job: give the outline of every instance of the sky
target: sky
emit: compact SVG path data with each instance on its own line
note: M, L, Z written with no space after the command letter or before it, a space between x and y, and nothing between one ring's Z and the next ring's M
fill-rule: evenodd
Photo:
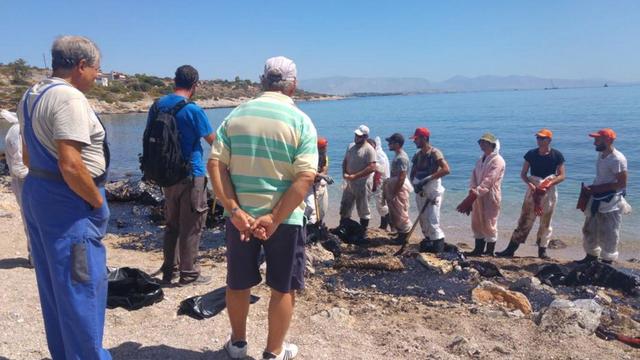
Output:
M307 79L335 76L370 77L418 77L440 82L453 76L518 75L573 79L598 78L617 81L640 81L640 1L632 0L554 0L520 1L509 0L375 1L324 0L320 1L235 0L231 1L91 0L32 1L0 0L0 62L6 63L22 57L33 65L43 66L43 53L49 63L50 44L58 35L69 34L84 35L95 41L102 51L102 69L170 77L178 66L189 63L198 69L203 79L257 79L266 58L278 55L290 57L298 64L298 78Z

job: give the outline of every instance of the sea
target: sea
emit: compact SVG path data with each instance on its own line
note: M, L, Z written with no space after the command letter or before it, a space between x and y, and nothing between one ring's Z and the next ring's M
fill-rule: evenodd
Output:
M297 105L312 118L320 136L328 138L329 172L336 182L330 188L330 215L327 222L330 227L336 225L341 191L341 162L348 145L353 141L353 130L362 123L371 129L371 137L380 136L385 147L384 138L397 131L406 137L405 149L410 156L417 150L408 138L417 127L427 127L431 132L431 144L442 151L451 168L451 174L442 179L445 190L441 219L448 241L471 243L470 218L455 211L457 204L466 196L471 172L481 153L476 140L485 132L493 132L501 142L501 154L506 162L506 172L502 187L502 211L499 220L499 249L505 246L516 225L526 187L519 177L525 152L536 147L535 132L541 128L550 128L554 134L552 146L562 152L566 160L567 179L559 185L559 201L553 220L554 237L570 245L563 255L576 258L583 256L580 249L581 229L585 216L575 208L581 182L590 183L595 175L596 152L588 133L607 127L613 128L619 136L614 145L627 156L629 172L627 200L635 210L623 218L620 249L622 259L640 258L640 208L640 86L622 87L498 91L362 97L333 101L301 102ZM109 134L112 157L111 179L139 175L138 155L141 151L141 140L147 114L136 113L119 115L101 115ZM216 129L232 108L205 110L212 125ZM529 237L529 244L535 244L536 224ZM380 218L373 209L372 225L377 225ZM4 123L0 128L3 140L7 127ZM418 212L412 203L412 217ZM527 251L533 253L535 247L531 246ZM394 155L386 149L390 159Z

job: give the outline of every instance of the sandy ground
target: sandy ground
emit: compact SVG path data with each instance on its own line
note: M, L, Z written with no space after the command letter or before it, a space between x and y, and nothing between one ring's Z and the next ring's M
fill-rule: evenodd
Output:
M404 257L405 270L401 272L353 270L335 270L318 262L314 274L307 277L307 289L299 295L289 339L300 346L300 359L549 359L638 359L640 351L617 342L606 342L594 336L562 337L541 332L530 317L513 318L503 313L472 304L469 291L475 286L428 270L409 257ZM226 310L211 319L200 321L177 315L178 304L184 299L225 285L224 249L220 233L208 229L203 239L202 256L203 272L214 277L213 284L199 287L165 288L165 299L161 302L136 311L120 309L107 310L104 344L116 359L228 359L221 348L229 332ZM27 265L25 239L17 206L8 188L0 186L0 359L46 359L48 354L34 273ZM125 266L138 267L152 274L161 264L160 238L161 230L152 228L134 235L125 234L115 226L116 218L130 216L131 206L113 205L110 232L104 241L108 251L108 265L114 267ZM251 307L248 328L249 358L259 359L266 340L266 313L268 302L268 289L261 284L253 292L262 298ZM531 257L515 260L495 260L514 278L530 274L541 263ZM458 335L469 340L466 346L450 346ZM611 298L620 299L621 294L610 291ZM371 248L371 254L382 250Z

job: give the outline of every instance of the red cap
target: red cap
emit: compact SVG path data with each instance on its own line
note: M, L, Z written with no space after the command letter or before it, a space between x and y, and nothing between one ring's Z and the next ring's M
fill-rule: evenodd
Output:
M413 140L416 139L418 137L430 137L430 132L428 128L417 128L414 133L414 135L409 138Z
M604 137L612 140L616 139L616 134L612 129L608 128L604 128L594 133L590 133L589 136L594 138L599 137Z
M317 147L321 149L324 148L326 148L328 144L328 140L327 139L323 137L319 137L317 141Z
M542 129L536 133L536 136L552 139L553 135L552 131L551 131L548 129L544 128Z

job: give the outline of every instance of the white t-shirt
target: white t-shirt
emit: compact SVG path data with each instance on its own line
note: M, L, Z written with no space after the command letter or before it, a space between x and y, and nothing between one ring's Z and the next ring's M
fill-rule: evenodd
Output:
M625 156L621 152L614 148L612 153L603 158L598 154L596 165L596 176L592 185L597 185L609 183L616 183L617 181L616 175L627 170L627 161Z
M612 153L603 158L598 154L596 165L596 176L593 185L597 185L609 183L616 183L617 181L616 175L624 171L627 171L627 161L625 156L621 152L616 149L614 149ZM601 213L606 213L616 211L628 205L619 193L613 196L609 202L601 202L598 211Z
M93 177L101 175L105 172L106 165L104 156L103 147L105 136L105 131L83 93L62 79L53 77L44 80L35 85L30 92L23 97L18 106L17 111L23 134L24 124L23 103L26 99L29 113L33 103L42 90L56 83L61 83L66 85L57 86L47 91L42 97L31 114L32 124L36 137L45 148L57 159L57 140L72 140L82 144L81 153L82 160Z

